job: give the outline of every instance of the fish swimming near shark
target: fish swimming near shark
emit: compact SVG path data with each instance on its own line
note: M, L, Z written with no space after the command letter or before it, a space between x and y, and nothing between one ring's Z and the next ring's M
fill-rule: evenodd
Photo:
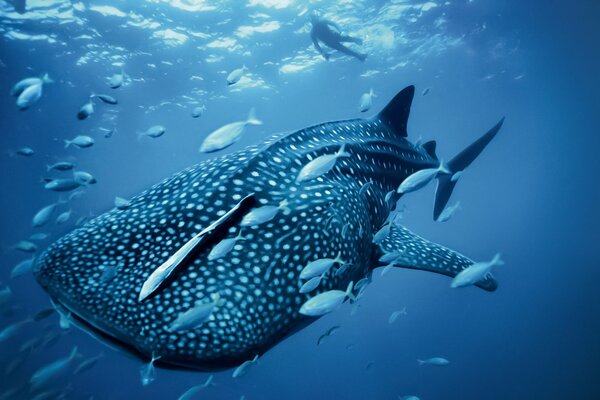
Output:
M417 147L408 138L406 128L415 87L410 86L398 93L380 113L369 119L357 119L323 123L293 132L275 135L263 143L189 167L132 198L127 208L113 208L58 240L36 259L34 274L53 302L89 331L124 346L146 359L155 358L157 364L204 370L230 368L263 353L316 319L300 313L301 305L325 292L349 290L343 300L354 297L351 292L377 267L383 254L394 253L394 267L429 271L453 277L474 262L459 253L421 238L401 225L390 223L390 231L375 244L372 237L383 225L396 202L384 202L386 194L397 189L406 178L417 171L440 167L433 141ZM456 183L449 177L469 166L498 132L503 120L445 165L450 174L439 174L433 219L443 211ZM340 258L349 265L341 271L325 271L316 290L302 294L300 273L311 261ZM171 329L175 320L198 304L208 303L218 293L220 303L202 323L180 330ZM304 166L321 156L336 153L342 146L347 156L338 158L331 169L307 182L295 179ZM267 206L275 207L284 203L273 216L259 224L241 224L244 217ZM241 229L244 238L222 257L209 259L210 251L224 239L238 236ZM325 230L334 212L336 219L362 229L350 229L345 238L341 234L342 224L333 224ZM121 266L112 280L102 280L103 265ZM498 286L491 276L475 284L490 292ZM350 282L358 282L353 290Z

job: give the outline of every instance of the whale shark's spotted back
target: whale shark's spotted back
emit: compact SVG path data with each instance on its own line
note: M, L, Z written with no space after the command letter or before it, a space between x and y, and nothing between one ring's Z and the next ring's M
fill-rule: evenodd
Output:
M439 165L431 146L416 147L405 138L406 121L414 90L408 88L397 96L378 118L328 123L271 138L266 144L207 161L187 169L156 185L133 199L126 210L113 209L51 245L36 266L36 277L55 301L92 327L148 356L161 356L161 362L204 369L233 365L265 351L287 335L310 321L298 313L300 306L312 295L299 293L301 269L312 260L339 255L351 266L336 274L333 270L324 277L316 293L334 289L344 289L350 281L356 282L374 268L381 253L402 249L397 266L425 269L453 276L471 263L465 257L415 236L399 226L379 245L372 244L373 235L387 219L391 203L384 198L414 171ZM243 237L225 257L214 260L207 259L210 248L203 249L154 296L144 301L138 299L141 287L152 272L196 234L221 217L251 192L259 205L276 205L286 199L289 208L267 223L242 228L236 223L219 233L218 239L237 236L240 230ZM181 314L200 302L208 302L216 292L223 301L206 322L197 328L179 332L169 331L168 326ZM332 171L310 182L296 183L296 177L303 166L320 155L334 153L343 142L351 157L339 159ZM368 181L373 182L366 196L358 195L359 190ZM479 285L492 291L496 284L488 279Z

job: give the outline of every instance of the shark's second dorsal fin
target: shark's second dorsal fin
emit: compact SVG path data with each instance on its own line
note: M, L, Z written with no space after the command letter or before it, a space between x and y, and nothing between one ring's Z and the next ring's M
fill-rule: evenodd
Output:
M396 253L398 256L391 262L397 267L422 270L438 273L451 277L455 277L461 271L473 264L473 261L457 252L435 243L426 240L401 226L395 225L391 229L390 234L378 245L383 253ZM486 291L494 291L497 287L496 281L491 276L475 284Z
M405 88L396 95L376 117L391 129L401 136L406 137L407 135L407 123L415 90L414 86L412 85Z
M436 150L436 141L434 140L432 140L427 142L422 145L423 149L427 152L428 155L435 159L437 159Z

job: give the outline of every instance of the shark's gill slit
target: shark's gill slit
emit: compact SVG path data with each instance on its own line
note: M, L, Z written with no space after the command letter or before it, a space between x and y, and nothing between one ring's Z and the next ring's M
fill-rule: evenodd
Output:
M154 295L172 279L177 270L184 266L205 247L212 242L215 242L215 237L224 232L244 215L256 203L256 199L253 192L241 200L225 214L206 228L192 238L181 247L162 264L148 276L140 291L138 300L143 301L153 295Z

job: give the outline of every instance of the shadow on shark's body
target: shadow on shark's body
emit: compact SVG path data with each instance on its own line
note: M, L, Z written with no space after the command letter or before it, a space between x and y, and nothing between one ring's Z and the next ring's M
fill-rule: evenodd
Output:
M113 209L53 243L38 261L35 270L37 280L57 303L93 329L146 357L159 356L162 365L209 370L231 367L266 351L286 337L315 320L298 313L302 304L318 293L334 289L345 289L349 282L356 282L378 267L381 254L397 252L396 266L431 271L452 277L471 264L471 260L451 250L421 238L400 225L392 225L389 235L376 245L372 237L385 222L398 195L390 203L384 198L414 172L440 166L433 141L417 147L407 139L406 126L414 91L412 85L401 91L378 115L368 120L359 119L325 123L294 132L274 136L264 144L206 161L176 174L133 198L128 209ZM341 272L332 270L324 276L319 287L311 294L300 294L300 272L309 261L338 255L350 265ZM205 323L194 329L174 333L168 328L178 316L199 302L207 302L217 292L223 301ZM252 192L253 206L278 205L284 199L289 204L271 220L256 226L240 227L240 215L229 213ZM312 159L338 151L343 143L349 156L340 158L328 173L307 182L296 182L299 171ZM178 260L171 275L154 288L151 296L141 296L142 288L159 270L207 227L210 235L196 242L192 255ZM501 122L447 164L450 175L455 176L472 162L499 130ZM241 228L243 238L226 257L210 260L207 255L220 239L237 236ZM434 218L444 209L456 181L439 176ZM488 291L496 290L496 282L489 276L476 285ZM103 279L103 270L118 267L118 273L111 279ZM360 188L370 180L372 184L365 194L359 194Z

